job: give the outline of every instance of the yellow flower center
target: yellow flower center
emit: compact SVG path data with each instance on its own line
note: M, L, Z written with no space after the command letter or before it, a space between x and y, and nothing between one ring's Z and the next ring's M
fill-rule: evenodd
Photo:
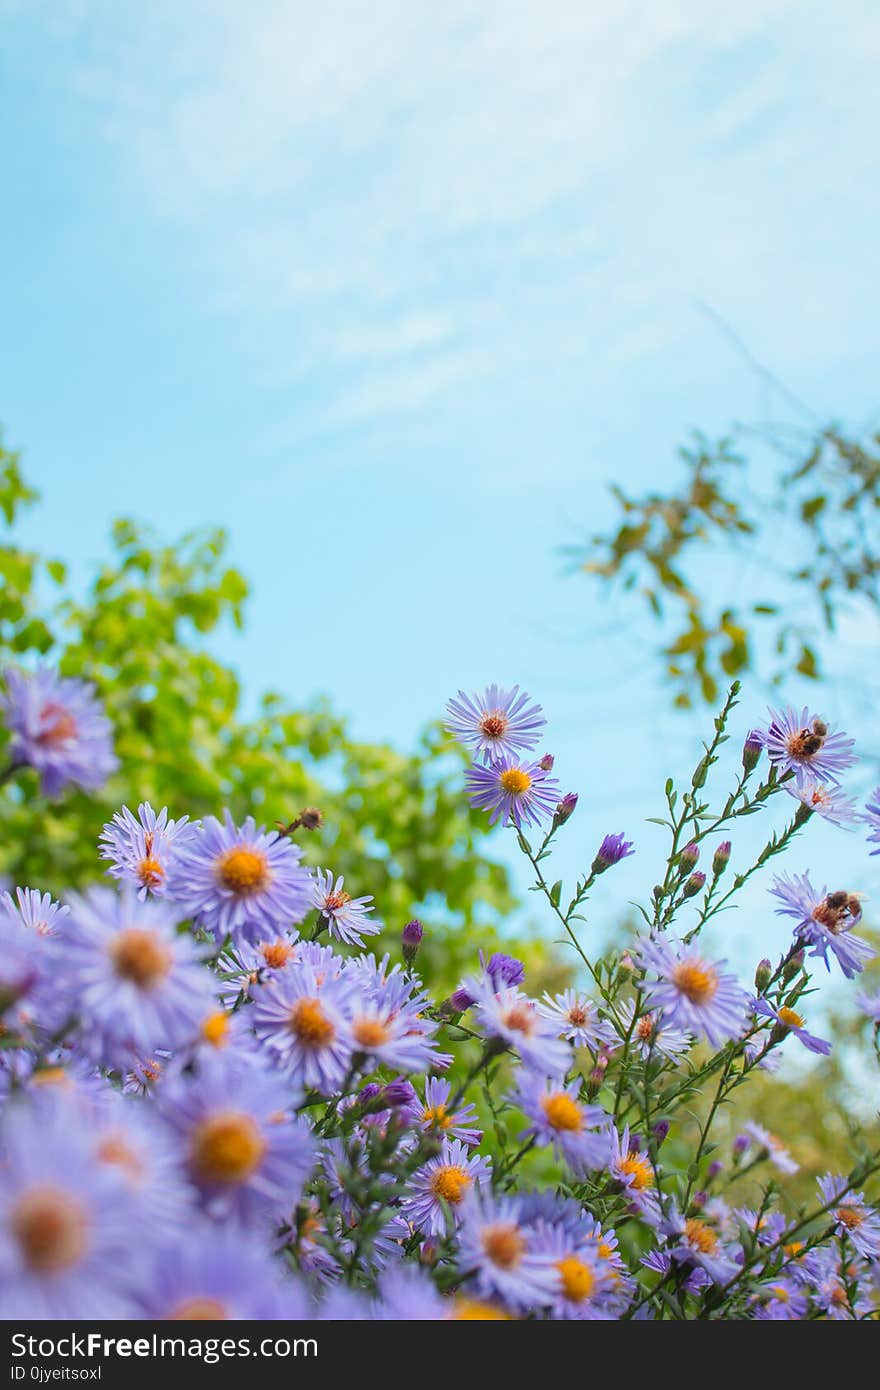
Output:
M32 1188L25 1192L14 1207L11 1216L10 1227L26 1264L30 1269L39 1273L52 1273L68 1267L79 1259L86 1249L88 1224L85 1209L69 1194L49 1185Z
M266 1151L266 1142L251 1116L238 1112L224 1112L210 1117L198 1126L193 1137L191 1155L194 1168L203 1180L214 1183L237 1184L246 1180L258 1167Z
M151 889L157 889L165 875L164 867L154 857L148 855L140 860L137 866L137 873L142 886Z
M776 1301L787 1304L790 1300L790 1292L782 1285L771 1286L771 1291Z
M336 1030L333 1024L327 1017L318 999L314 997L303 997L296 1001L290 1013L288 1026L305 1048L317 1048L329 1045L336 1037Z
M835 1210L835 1218L849 1230L854 1230L859 1228L865 1221L865 1216L863 1211L856 1207L844 1205Z
M110 955L118 975L142 989L151 989L167 976L172 966L172 955L166 944L153 932L139 928L126 928L117 934L110 947Z
M51 702L43 707L40 714L41 729L36 741L45 746L54 747L76 738L78 730L76 721L72 714L62 706Z
M366 1049L380 1046L388 1040L389 1034L389 1029L384 1023L377 1019L363 1018L355 1021L352 1028L352 1033L356 1042Z
M286 965L291 956L295 954L295 946L282 940L278 940L272 943L263 943L260 950L267 967L271 969L280 969Z
M778 1016L779 1020L784 1026L792 1028L802 1028L804 1025L804 1019L796 1011L784 1006L778 1009Z
M203 1022L200 1030L202 1039L211 1045L218 1048L224 1045L228 1036L230 1025L230 1017L225 1011L221 1010L208 1016Z
M672 972L672 980L678 990L693 1004L701 1005L710 1001L718 990L718 978L714 968L698 960L685 960L676 965Z
M229 1319L229 1313L223 1305L211 1298L198 1296L181 1303L174 1312L168 1314L168 1320L205 1320L216 1321Z
M461 1202L472 1181L470 1175L460 1165L443 1165L436 1170L431 1179L431 1189L435 1196L444 1199L450 1206L456 1206Z
M35 1086L56 1085L67 1087L70 1079L64 1068L58 1066L39 1069L30 1076L30 1084Z
M458 1297L455 1301L455 1309L454 1316L455 1320L512 1320L510 1314L490 1304L477 1300L462 1297Z
M578 1132L583 1128L583 1114L581 1108L574 1099L565 1092L558 1092L542 1098L541 1103L549 1125L557 1131Z
M803 1242L799 1241L795 1241L783 1247L785 1255L790 1259L797 1259L801 1257L801 1253L803 1249Z
M696 1218L690 1218L685 1223L685 1235L689 1243L701 1253L710 1254L716 1250L718 1245L718 1239L714 1232L703 1222Z
M482 1241L485 1252L490 1261L498 1267L505 1270L513 1269L519 1265L526 1248L525 1240L516 1227L509 1222L486 1228L482 1234Z
M426 1107L422 1113L422 1122L433 1128L445 1130L450 1128L452 1124L452 1119L447 1113L446 1106L441 1104L433 1107Z
M263 890L269 882L269 873L266 855L260 851L242 846L237 846L223 853L217 863L217 872L222 885L237 895L248 896Z
M575 1302L581 1302L589 1297L594 1287L595 1281L593 1273L586 1264L575 1256L568 1256L556 1262L556 1267L559 1273L563 1291L566 1297Z
M638 1153L631 1153L620 1159L618 1166L621 1173L632 1177L631 1187L639 1192L654 1186L654 1175L648 1158Z
M503 771L500 776L500 783L503 790L513 796L518 796L528 791L532 784L532 780L528 773L519 768L513 767Z

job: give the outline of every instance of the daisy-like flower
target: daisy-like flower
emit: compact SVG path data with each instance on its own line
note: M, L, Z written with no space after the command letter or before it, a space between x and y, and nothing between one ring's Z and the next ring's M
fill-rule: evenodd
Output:
M289 969L253 989L254 1004L252 1018L255 1033L260 1042L298 1085L328 1095L340 1090L351 1065L353 1049L351 1029L354 989L352 980L343 975L320 977L312 965L303 962L294 969Z
M751 1002L756 1015L773 1019L777 1026L786 1033L792 1033L809 1051L827 1056L831 1051L831 1043L816 1036L807 1031L803 1017L793 1009L783 1005L777 1007L762 997L757 997Z
M780 874L773 879L770 891L783 904L775 910L796 920L795 937L813 947L810 954L823 960L829 970L828 951L833 952L846 978L853 978L875 954L874 949L854 934L850 928L861 919L861 905L859 896L846 890L827 892L825 888L819 891L814 888L807 874L794 875Z
M195 1074L180 1073L166 1080L156 1096L160 1110L181 1145L189 1178L202 1194L209 1214L223 1220L280 1219L290 1217L316 1161L315 1143L307 1122L291 1111L292 1095L251 1055L203 1054Z
M0 908L5 906L7 910L19 917L26 928L44 936L56 936L69 912L69 908L54 901L49 893L42 893L38 890L18 887L15 891L15 900L9 892L5 892L0 899Z
M143 1244L149 1241L149 1230L134 1212L128 1191L113 1168L94 1160L90 1127L65 1103L31 1105L21 1102L11 1105L4 1120L3 1161L0 1165L0 1303L5 1317L14 1320L102 1320L134 1317Z
M809 1301L803 1291L793 1280L783 1277L771 1283L760 1285L756 1293L757 1305L754 1309L754 1317L759 1320L800 1320L806 1318L809 1307Z
M460 742L467 746L488 765L507 755L514 755L533 749L541 738L546 722L539 705L530 703L530 697L517 686L508 691L493 683L481 694L468 695L461 691L447 705L447 730Z
M620 1133L614 1125L610 1123L608 1131L611 1142L611 1154L608 1166L609 1172L626 1191L634 1206L641 1211L650 1210L653 1214L659 1210L656 1193L656 1181L650 1156L633 1144L628 1125Z
M778 712L770 710L770 724L762 733L766 750L771 761L780 773L792 771L799 782L812 781L838 783L840 773L857 761L853 753L854 741L841 733L833 731L821 717L814 715L806 708L799 712L790 707Z
M658 1056L677 1061L691 1049L694 1043L692 1034L668 1021L662 1012L644 1012L640 1014L633 1027L631 1027L635 1006L635 1000L627 999L620 1004L618 1010L621 1021L621 1037L625 1038L629 1034L633 1045L645 1059Z
M486 1036L515 1051L527 1068L536 1070L543 1076L563 1076L571 1063L572 1053L570 1045L559 1037L555 1024L542 1015L536 1003L516 988L503 988L496 993L486 978L475 977L463 982L466 990L473 999L479 1025Z
M433 1064L437 1048L432 1037L438 1026L426 1019L415 1021L407 1009L395 1009L392 1004L381 1004L354 994L352 1001L349 1028L353 1054L363 1064L369 1059L372 1063L368 1070L383 1065L416 1073L424 1071Z
M28 927L8 893L0 902L0 1012L6 1028L52 1030L59 1022L63 1022L64 1004L58 995L56 984L58 957L57 940Z
M523 1221L521 1204L517 1198L497 1198L483 1193L470 1195L462 1205L458 1258L460 1269L472 1272L472 1281L479 1296L490 1299L497 1298L508 1308L525 1313L544 1307L551 1302L558 1282L558 1272L550 1255L535 1251L535 1232Z
M723 1244L718 1232L706 1221L697 1217L686 1218L674 1207L669 1217L660 1223L660 1229L666 1234L672 1260L677 1263L691 1266L702 1271L712 1282L723 1285L735 1276L739 1269L734 1256L737 1246Z
M312 903L312 882L309 873L300 863L301 850L288 838L258 827L251 816L238 828L227 810L222 822L211 816L205 820L200 832L174 857L169 867L168 892L199 925L211 932L220 943L230 934L251 941L272 936L302 920Z
M865 812L862 819L869 827L867 838L870 843L877 846L869 852L872 856L880 854L880 786L878 786L871 795L871 799L866 803Z
M500 820L503 825L513 824L519 831L525 826L537 826L554 816L560 797L560 784L543 770L538 761L526 762L506 754L498 761L485 767L475 762L467 773L466 784L471 806L489 812L489 824L493 825Z
M568 987L562 993L552 996L545 992L542 1002L537 1005L540 1013L557 1027L559 1034L575 1046L588 1048L594 1052L617 1042L616 1034L611 1026L600 1018L597 1007L588 997Z
M777 1169L787 1175L791 1175L799 1171L799 1165L777 1137L755 1122L750 1121L743 1125L742 1134L756 1149L763 1151Z
M817 1180L823 1203L827 1205L840 1198L840 1204L834 1207L831 1212L837 1235L848 1237L854 1247L863 1258L874 1261L880 1260L880 1214L867 1204L863 1193L848 1190L846 1179L829 1173Z
M616 1275L608 1262L600 1256L599 1247L585 1224L575 1231L566 1222L537 1223L534 1243L535 1253L551 1260L554 1273L554 1289L549 1305L551 1316L556 1319L603 1320L608 1317L608 1299L615 1291Z
M555 1153L565 1161L573 1171L579 1174L606 1166L610 1153L606 1113L598 1106L584 1104L579 1097L579 1081L566 1085L556 1081L542 1079L537 1073L524 1070L519 1076L517 1086L509 1099L527 1116L529 1123L523 1134L533 1136L542 1143L552 1144Z
M712 1046L719 1047L728 1040L740 1038L744 1033L749 997L734 975L721 972L724 961L712 963L683 942L644 940L638 949L642 964L657 975L657 981L648 981L645 986L645 997L649 1006L662 1008L665 1019L696 1035L703 1035Z
M290 1291L301 1305L297 1310L286 1306L279 1268L256 1237L236 1227L218 1227L205 1222L191 1227L185 1240L167 1249L160 1249L152 1261L142 1300L143 1316L155 1320L178 1320L182 1321L271 1320L307 1316L305 1298L291 1282Z
M15 764L30 766L38 773L43 794L54 798L68 785L76 785L87 791L99 790L119 765L112 748L112 728L92 685L77 679L63 678L47 668L41 668L30 674L10 669L5 672L7 691L0 698L0 708L10 733L9 756Z
M99 846L100 857L111 862L107 874L135 887L140 898L145 898L148 894L163 895L167 890L169 864L193 840L199 829L185 816L177 820L169 819L167 807L156 813L148 802L139 804L137 817L124 805L103 828Z
M326 923L331 937L351 946L363 946L363 937L379 934L382 927L382 921L371 917L373 899L371 895L354 898L344 889L344 877L334 878L332 871L317 869L311 884L311 906L315 907Z
M404 1321L439 1321L447 1316L446 1302L439 1293L435 1284L426 1271L417 1266L398 1262L387 1269L378 1281L378 1298L371 1301L370 1316L377 1320Z
M839 786L833 783L823 782L809 775L803 779L785 783L784 790L802 804L807 810L840 827L848 827L854 824L859 817L855 800L846 796Z
M200 963L201 950L191 938L176 933L176 920L170 907L158 900L140 902L131 888L118 894L110 888L94 887L83 896L72 895L63 941L63 987L71 1014L75 1016L84 1049L96 1062L114 1069L129 1066L132 1054L144 1055L161 1046L173 1049L194 1039L203 1017L210 1011L214 1000L212 978Z
M259 941L255 944L245 942L222 957L217 971L221 981L220 998L227 1008L232 1008L243 998L249 997L253 986L301 963L306 943L300 942L295 929L287 932L281 932L273 938Z
M474 1105L468 1102L450 1113L448 1106L452 1088L449 1081L441 1078L428 1077L425 1082L423 1101L415 1108L415 1116L423 1129L460 1140L471 1147L478 1145L482 1138L482 1130L473 1127L473 1122L477 1117Z
M463 1202L476 1188L489 1183L491 1174L491 1161L481 1155L471 1154L465 1144L456 1139L443 1138L441 1153L416 1170L409 1182L410 1191L402 1200L400 1209L402 1217L416 1230L420 1230L431 1236L444 1236L447 1232L450 1220L456 1227L460 1222Z
M93 1156L98 1165L106 1165L114 1171L128 1194L133 1216L149 1228L154 1236L164 1232L170 1238L183 1232L194 1218L195 1194L184 1173L180 1155L171 1135L159 1124L153 1108L142 1101L124 1099L119 1092L108 1088L105 1099L98 1107L92 1106L88 1114Z

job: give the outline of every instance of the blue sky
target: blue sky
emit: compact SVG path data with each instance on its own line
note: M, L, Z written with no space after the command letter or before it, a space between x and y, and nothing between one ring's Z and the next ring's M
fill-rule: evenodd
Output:
M605 829L628 828L652 854L657 832L642 825L666 776L691 758L705 721L670 715L657 693L651 630L628 607L612 607L583 580L563 577L558 547L609 519L608 482L636 490L666 475L688 430L798 417L786 396L757 376L702 305L716 313L816 416L857 425L877 407L877 269L880 13L867 1L744 0L740 3L474 3L241 3L0 0L0 140L3 159L1 417L45 497L32 533L85 570L104 554L109 521L122 512L156 522L167 536L208 520L231 527L234 557L254 585L247 633L222 645L253 692L269 684L299 702L326 690L362 736L407 744L455 686L519 680L545 702L563 782L582 789L581 826L563 860L571 870ZM599 896L603 911L653 881L643 859ZM837 867L855 852L820 834ZM752 960L757 927L731 950Z

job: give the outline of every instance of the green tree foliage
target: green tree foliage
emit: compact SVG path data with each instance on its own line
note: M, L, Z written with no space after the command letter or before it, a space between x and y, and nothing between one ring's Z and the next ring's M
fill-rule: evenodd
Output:
M769 676L777 684L793 673L816 680L823 675L814 633L831 629L846 605L880 610L880 433L858 442L829 426L806 437L762 437L777 465L768 467L764 451L759 465L748 468L743 450L752 439L744 429L714 444L700 435L691 447L680 449L681 485L635 497L612 487L620 518L609 530L568 551L580 570L640 595L668 635L661 655L679 707L689 707L697 700L714 703L724 682L756 668L756 648L770 652ZM772 576L772 592L716 604L707 596L706 563L716 564L729 553L761 562L765 576Z
M462 963L472 967L478 945L492 946L491 924L514 905L505 869L480 853L482 818L470 812L462 795L462 756L435 725L426 728L413 753L353 740L341 718L321 698L303 710L291 709L278 693L265 693L253 718L244 717L238 677L211 654L204 639L224 623L242 624L248 584L226 560L226 536L219 530L191 533L169 546L128 519L113 525L111 557L94 577L82 599L69 592L64 563L26 552L15 543L15 521L38 497L23 479L18 457L0 443L0 506L8 533L0 550L0 667L44 659L68 675L87 678L97 685L114 726L120 769L98 796L71 793L49 804L40 796L36 776L25 770L0 793L0 871L14 882L56 891L94 880L104 871L95 849L102 824L122 803L168 805L172 814L217 814L227 805L237 819L252 813L262 823L288 822L306 805L321 807L325 827L310 835L299 832L310 861L346 874L354 892L374 894L392 944L406 919L418 913L430 927L424 950L437 978L454 978Z

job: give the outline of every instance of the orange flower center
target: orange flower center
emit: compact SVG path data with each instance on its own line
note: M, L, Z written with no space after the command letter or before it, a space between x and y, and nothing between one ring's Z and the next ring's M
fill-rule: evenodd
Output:
M84 1208L67 1193L51 1186L30 1188L19 1200L11 1214L11 1231L18 1244L25 1262L31 1270L41 1273L57 1272L76 1262L86 1249L87 1235L87 1218Z
M526 1249L525 1239L513 1224L506 1223L487 1228L482 1235L483 1247L490 1261L501 1269L508 1270L518 1266Z
M568 1013L568 1019L571 1024L576 1027L581 1027L587 1022L588 1014L586 1010L580 1005L573 1005Z
M269 873L266 855L260 851L242 846L238 846L223 853L217 862L217 872L222 885L239 896L248 896L263 890L269 882Z
M62 706L55 703L47 703L40 712L40 720L41 728L36 741L46 746L53 747L74 739L78 731L76 720L70 712Z
M224 1112L210 1117L198 1126L193 1137L191 1155L194 1168L200 1177L208 1182L228 1184L238 1184L246 1180L258 1167L266 1151L266 1143L258 1127L250 1115L238 1112Z
M718 978L714 968L698 960L685 960L676 965L672 973L672 980L678 990L693 1004L701 1005L710 1001L718 990Z
M157 859L149 855L139 861L137 868L137 873L142 885L149 889L155 889L160 886L161 882L165 875L164 869Z
M575 1256L568 1256L556 1262L556 1267L559 1273L563 1291L566 1297L575 1302L581 1302L589 1297L594 1287L595 1281L593 1273L586 1264Z
M796 1011L784 1006L778 1009L778 1016L779 1020L784 1026L792 1028L802 1028L804 1025L804 1019Z
M454 1320L511 1320L510 1314L490 1304L477 1300L462 1297L458 1297L455 1301Z
M295 952L294 946L282 940L278 940L272 943L263 943L260 949L267 967L271 969L279 969L285 966L290 958Z
M542 1098L541 1103L549 1125L557 1131L578 1132L583 1128L583 1115L580 1107L574 1099L565 1092L558 1092Z
M213 1046L218 1048L224 1045L228 1036L230 1025L229 1015L224 1011L220 1010L208 1016L203 1022L200 1030L203 1040Z
M853 1230L857 1229L864 1223L865 1217L864 1213L858 1208L844 1205L838 1208L835 1212L835 1218L849 1230Z
M97 1157L101 1161L122 1169L128 1178L137 1182L143 1177L144 1167L140 1158L128 1144L122 1135L108 1135L101 1143L97 1150Z
M175 1311L168 1315L168 1320L205 1320L216 1321L229 1319L229 1314L224 1306L212 1298L197 1296L180 1304Z
M503 771L500 776L500 783L503 790L513 796L521 795L529 790L532 784L532 780L528 773L519 768L513 767Z
M426 1107L422 1113L422 1122L429 1125L433 1128L441 1129L445 1130L450 1128L452 1123L452 1119L447 1113L446 1106L441 1104L433 1107Z
M172 955L167 945L154 932L139 928L126 928L117 934L109 950L117 974L142 989L154 988L169 973L172 963Z
M629 1153L620 1160L618 1166L621 1173L632 1177L631 1187L636 1190L641 1191L654 1186L654 1175L648 1158L638 1153Z
M327 1017L318 999L314 997L303 997L296 1001L291 1011L288 1026L303 1046L313 1048L328 1046L336 1037L336 1030L333 1024Z
M651 1041L654 1033L654 1022L653 1018L649 1013L638 1020L636 1027L636 1034L639 1040L647 1043Z
M502 738L508 727L509 719L499 710L495 710L483 716L479 726L482 733L487 737L493 739Z
M351 895L343 889L327 894L325 901L325 910L333 912L344 908L351 900Z
M529 1036L534 1032L535 1019L533 1010L527 1004L517 1004L512 1007L502 1016L502 1020L506 1027L512 1031L519 1032Z
M711 1254L717 1249L718 1239L714 1232L703 1222L696 1218L690 1218L685 1223L685 1234L688 1242L700 1252L706 1254Z
M472 1181L470 1175L460 1165L443 1165L436 1170L431 1179L431 1191L438 1197L444 1199L450 1206L456 1206L461 1202Z
M365 1048L372 1048L380 1046L388 1040L389 1034L389 1029L384 1023L377 1019L363 1018L355 1021L352 1030L355 1041Z

